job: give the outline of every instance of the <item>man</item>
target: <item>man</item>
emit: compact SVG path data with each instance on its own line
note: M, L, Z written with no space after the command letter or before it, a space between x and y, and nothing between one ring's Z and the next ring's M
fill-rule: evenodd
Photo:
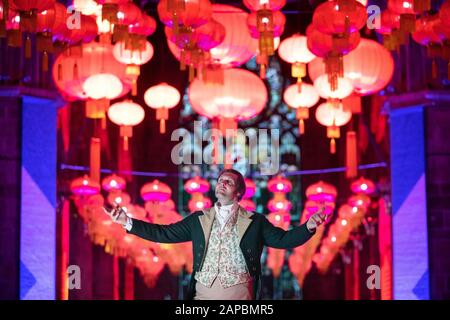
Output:
M232 169L228 169L220 172L215 190L217 201L213 207L207 210L195 212L177 223L169 225L157 225L130 218L118 207L110 211L103 209L115 222L123 225L127 232L151 241L164 243L193 242L193 271L188 293L188 299L202 300L206 299L221 300L248 300L259 298L261 266L260 259L264 246L285 249L296 247L303 244L313 236L317 227L325 221L326 216L321 212L316 213L304 224L287 231L272 225L264 215L248 212L237 204L245 193L245 184L243 176L237 171Z

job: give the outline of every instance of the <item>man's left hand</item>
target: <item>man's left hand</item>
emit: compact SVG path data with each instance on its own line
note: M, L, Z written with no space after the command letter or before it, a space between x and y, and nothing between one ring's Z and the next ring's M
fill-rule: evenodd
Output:
M321 211L319 211L311 216L307 222L307 227L308 229L311 233L315 231L317 227L324 223L327 217L328 216Z

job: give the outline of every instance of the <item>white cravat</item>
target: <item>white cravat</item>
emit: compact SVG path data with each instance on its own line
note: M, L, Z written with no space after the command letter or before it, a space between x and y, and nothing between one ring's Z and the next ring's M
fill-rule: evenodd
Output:
M234 205L235 206L237 206L237 203L233 203L229 205L222 205L221 206L219 202L216 202L215 205L216 216L219 223L221 229L223 229L223 228L228 220L231 216L235 209Z

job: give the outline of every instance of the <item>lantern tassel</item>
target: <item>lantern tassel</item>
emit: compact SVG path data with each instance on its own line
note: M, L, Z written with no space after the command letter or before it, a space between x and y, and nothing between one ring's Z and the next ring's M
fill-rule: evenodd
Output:
M49 60L48 62L48 55L47 51L45 51L43 52L42 63L42 71L44 72L48 72L48 66L49 68L48 64Z
M160 119L160 133L163 134L167 131L166 130L165 119Z
M261 64L260 69L260 77L261 79L265 79L266 77L266 66L263 64Z
M336 152L336 142L334 138L332 138L330 142L330 152L331 154L335 154Z
M129 147L128 136L124 136L123 143L123 147L124 151L128 151L129 149Z
M189 67L189 82L192 82L194 80L195 76L195 69L191 64Z
M137 82L136 78L133 78L132 83L132 96L136 96L137 94Z
M301 119L299 121L299 134L302 135L305 133L305 126L304 121L305 120Z
M27 36L25 44L25 58L27 59L31 58L31 40L29 36Z
M435 79L438 77L438 69L436 59L433 59L432 64L432 78Z
M357 175L357 151L356 132L354 131L349 131L348 133L347 131L346 142L346 177L349 179L355 178Z
M101 120L101 126L102 130L105 130L106 128L106 117L102 117Z
M302 79L300 76L298 79L297 77L297 92L300 93L301 93L302 89L302 82L303 84Z

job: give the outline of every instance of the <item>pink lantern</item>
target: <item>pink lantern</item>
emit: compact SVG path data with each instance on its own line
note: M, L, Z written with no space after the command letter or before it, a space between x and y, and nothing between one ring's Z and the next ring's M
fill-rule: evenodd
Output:
M287 193L291 191L292 189L292 184L289 179L286 178L281 176L276 176L268 181L267 183L267 187L270 192L277 193Z
M218 4L213 4L213 12L212 17L224 26L226 31L225 38L221 44L211 49L211 58L214 63L227 67L237 67L245 63L255 55L258 47L258 41L252 38L248 30L246 21L248 14L242 10L233 6Z
M102 180L102 186L103 190L110 192L113 191L124 190L126 186L126 183L125 179L115 174L113 174L106 177Z
M141 197L146 201L152 201L163 202L169 200L171 196L172 192L169 186L166 184L158 180L154 180L153 182L145 184L141 189Z
M376 187L374 183L370 180L363 177L361 177L353 182L351 185L351 189L353 193L360 194L360 193L364 194L369 195L373 194L376 191Z
M211 119L220 119L220 129L225 133L227 129L237 129L237 121L250 119L262 111L267 101L267 90L262 80L250 71L239 69L227 69L223 71L224 73L224 79L223 84L219 84L212 86L201 80L197 79L192 82L189 87L189 99L194 111Z
M121 80L113 74L107 73L100 73L89 76L84 82L83 85L83 89L86 93L89 98L98 100L99 99L108 99L110 100L116 98L122 93L123 87Z
M131 199L130 195L127 193L121 190L114 190L109 193L107 200L110 205L114 207L118 205L125 209L124 210L128 212L128 206L130 205Z
M367 209L371 202L371 200L367 195L363 194L358 194L356 195L350 196L348 200L348 204L353 207L364 210L364 211L367 210Z
M129 25L128 30L131 35L137 35L145 37L147 37L154 33L156 29L156 22L152 17L145 14L142 14L141 16L136 23Z
M353 91L353 87L352 83L349 79L345 78L337 78L337 85L334 91L331 84L330 84L328 76L325 74L320 76L314 80L314 86L318 93L322 98L329 99L343 99L349 96Z
M256 204L250 199L242 199L239 203L239 205L243 208L248 211L253 212L256 210Z
M160 121L160 133L165 133L166 129L165 125L165 121L168 120L168 109L174 108L179 103L180 99L180 95L179 91L175 88L165 83L160 84L147 89L144 95L144 99L147 105L151 108L156 109L156 119Z
M291 210L292 206L291 202L288 200L284 198L285 199L274 199L276 198L269 200L267 207L272 212L288 212Z
M184 186L185 191L190 194L197 193L204 193L208 191L210 187L210 185L208 181L198 176L195 177L188 180L187 180Z
M120 136L124 138L124 150L128 150L128 139L132 137L132 127L137 125L141 123L145 116L145 111L139 104L135 103L130 100L127 100L113 104L108 110L108 116L111 121L116 124L120 126Z
M306 76L306 64L310 62L315 58L314 54L309 51L307 44L307 37L299 34L296 34L292 36L283 40L280 45L278 52L280 58L289 63L292 64L291 72L291 76L297 78L299 84L300 82L301 84L302 78Z
M424 46L435 45L440 45L442 40L440 36L435 32L434 27L441 22L440 18L437 16L425 16L415 21L416 25L415 30L412 34L412 38L418 43Z
M357 48L347 55L343 57L344 77L349 80L353 86L354 91L361 95L367 95L375 93L383 89L389 83L392 78L394 70L394 62L391 53L381 45L375 41L367 39L362 39ZM326 69L323 59L317 58L308 65L309 74L313 81L325 74Z
M255 184L251 179L246 178L245 180L245 184L246 188L243 198L243 199L247 199L252 198L255 193L256 189L256 185Z
M114 46L113 50L113 54L116 60L122 63L127 65L126 69L126 73L127 77L131 79L132 85L132 95L135 96L137 95L137 79L140 74L140 66L150 61L153 56L154 52L153 47L149 41L145 41L142 49L137 49L129 48L125 42L117 42Z
M192 212L203 210L210 208L211 208L212 205L212 201L207 197L200 193L188 201L188 207L191 213Z
M394 30L398 30L400 27L400 15L388 9L385 9L381 14L381 19L380 28L377 28L375 31L380 34L385 35L391 35Z
M84 175L84 176L73 180L70 185L70 189L72 193L78 196L88 196L95 195L99 193L100 193L100 185L95 181L91 179L88 175Z
M284 92L283 97L284 102L292 108L296 109L296 117L299 121L299 133L304 135L304 120L309 119L309 109L313 106L318 102L320 98L314 86L307 84L302 84L300 93L298 89L298 85L293 84L289 86Z
M333 155L336 151L336 144L335 139L338 139L340 136L340 127L346 125L350 120L352 115L351 111L345 110L343 107L342 103L328 103L328 102L320 105L316 110L316 118L319 123L327 127L327 137L331 139L330 144L330 151Z
M316 213L323 207L323 213L329 216L332 215L333 212L335 208L335 203L332 201L320 201L322 202L311 200L307 200L305 204L305 208L307 212L305 219L308 220L311 216L312 215Z
M320 181L316 183L309 186L306 190L306 195L309 201L310 200L311 200L319 202L334 202L336 198L337 194L337 190L334 186L323 181Z

